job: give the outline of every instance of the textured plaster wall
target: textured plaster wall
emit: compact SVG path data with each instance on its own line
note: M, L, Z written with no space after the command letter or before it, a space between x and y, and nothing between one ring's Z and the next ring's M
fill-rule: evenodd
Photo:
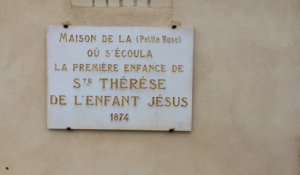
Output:
M25 175L97 175L101 174L110 175L122 174L131 175L180 175L184 174L199 175L300 175L300 7L300 0L173 0L173 8L91 8L71 7L69 0L0 0L0 155L0 174ZM195 26L194 71L193 131L189 133L106 131L81 131L47 130L46 125L46 27L50 24L61 24L65 22L75 25L86 25L105 26L109 25L126 26L165 26L173 23Z

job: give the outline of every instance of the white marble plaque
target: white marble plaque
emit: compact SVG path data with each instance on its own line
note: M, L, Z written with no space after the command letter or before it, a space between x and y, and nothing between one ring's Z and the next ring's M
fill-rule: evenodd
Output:
M47 77L48 81L47 108L47 125L49 129L94 129L127 130L191 131L192 125L192 89L193 57L193 29L189 27L178 27L174 29L170 27L90 27L70 26L66 28L62 26L49 26L47 32Z

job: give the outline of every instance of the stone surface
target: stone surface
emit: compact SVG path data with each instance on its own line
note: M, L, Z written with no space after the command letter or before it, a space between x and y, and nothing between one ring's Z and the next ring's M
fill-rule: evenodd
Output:
M120 0L109 0L108 3L108 7L120 7Z
M154 8L168 8L172 7L172 0L151 0L151 7Z
M106 7L107 6L106 1L107 0L95 0L95 7Z
M69 0L71 1L71 5L75 7L92 7L92 0Z
M137 0L137 7L148 7L148 0Z
M63 175L76 174L96 175L100 174L111 175L121 174L128 175L181 175L185 174L192 175L299 175L300 131L299 123L300 109L300 69L299 35L300 27L300 0L262 0L251 1L229 0L175 0L172 8L71 8L69 0L53 0L49 1L31 0L0 0L0 82L0 112L0 174L33 175ZM47 75L46 30L48 25L59 25L68 20L72 25L111 26L168 26L172 20L181 22L182 26L193 26L195 30L193 104L193 131L188 133L113 131L81 131L47 130L47 112Z
M134 7L134 0L123 0L123 7Z

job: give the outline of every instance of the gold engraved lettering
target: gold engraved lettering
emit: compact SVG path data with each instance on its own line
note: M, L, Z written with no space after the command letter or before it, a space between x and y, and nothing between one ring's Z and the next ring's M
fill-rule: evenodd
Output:
M79 103L78 100L77 96L74 96L74 104L77 105L82 105L82 103Z
M181 37L179 36L176 37L162 36L162 43L165 44L182 43L181 42Z
M156 65L148 64L150 65L146 64L145 65L141 64L124 64L124 72L141 72L141 73L145 72L149 73L160 72L166 72L166 68L165 67L167 66L163 65Z
M90 95L86 96L82 96L82 98L81 98L86 106L117 106L121 107L128 106L137 106L138 102L139 96L93 96ZM78 97L79 96L74 96L74 105L82 105L82 103Z
M116 79L111 78L110 81L110 88L113 89L117 89L119 87L118 84L119 86L118 81L119 79L116 78Z
M123 76L122 78L109 78L111 79L104 78L100 78L99 80L102 85L102 89L110 88L111 89L153 89L151 90L158 89L166 89L166 80L164 79L147 79L143 77L142 77L138 79L132 78L128 79Z
M117 48L113 50L105 50L105 56L108 57L112 56L116 58L153 58L153 55L151 50L124 50Z
M124 37L127 39L122 38L122 35L119 35L119 43L132 43L132 40L130 35L127 35L127 37Z
M130 89L138 89L137 84L138 84L138 80L136 79L130 79Z
M54 70L57 71L65 71L66 73L67 69L66 63L65 65L64 63L60 68L56 63L54 66Z
M151 107L187 107L188 105L188 98L186 97L163 97L159 95L159 96L152 97L150 102L146 103Z
M99 81L101 82L103 90L104 89L106 88L106 84L105 84L107 80L108 82L108 79L106 78L100 78Z
M113 100L112 106L120 106L120 104L119 99L116 95Z
M92 101L93 96L86 96L86 105L94 105L94 103Z
M118 64L108 64L102 63L104 64L73 64L73 72L118 72Z
M160 38L155 36L150 36L138 35L136 39L138 43L160 43Z
M59 96L54 95L50 95L50 104L64 105L68 104L66 102L66 95L57 95Z
M80 79L78 78L74 78L74 80L73 80L75 84L74 83L73 88L80 88L81 84L80 86Z
M60 33L59 42L64 42L75 43L82 42L91 43L96 42L97 36L95 35L88 35L76 34Z

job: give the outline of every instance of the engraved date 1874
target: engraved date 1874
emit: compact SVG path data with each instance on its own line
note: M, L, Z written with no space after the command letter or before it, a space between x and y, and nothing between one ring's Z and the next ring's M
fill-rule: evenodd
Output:
M112 121L129 121L129 117L128 113L112 113L110 114L111 120Z

